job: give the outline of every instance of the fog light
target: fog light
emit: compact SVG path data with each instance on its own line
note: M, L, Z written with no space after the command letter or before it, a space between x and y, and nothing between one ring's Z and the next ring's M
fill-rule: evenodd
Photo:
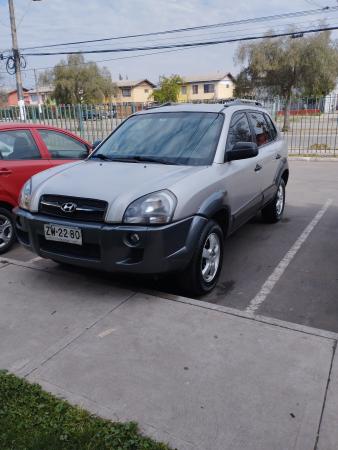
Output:
M130 233L128 237L128 239L131 245L137 245L140 241L140 237L138 233Z

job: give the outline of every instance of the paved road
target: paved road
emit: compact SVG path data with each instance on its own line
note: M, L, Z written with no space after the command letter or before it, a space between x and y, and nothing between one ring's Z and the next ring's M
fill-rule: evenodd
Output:
M287 190L287 205L283 221L274 225L263 224L259 217L244 226L226 241L225 258L220 281L215 291L202 299L209 302L245 311L260 292L259 305L254 313L304 325L308 325L327 330L338 332L338 163L292 161L291 166L290 181ZM177 295L170 282L141 281L130 278L125 278L121 281L127 286L152 288ZM16 246L7 256L11 258L26 261L36 256ZM300 248L286 260L287 265L282 272L280 264L286 254L295 249L294 244L300 240ZM272 274L273 287L270 278L268 294L262 296L262 288ZM104 284L113 277L109 274L96 274ZM68 269L76 272L80 269ZM333 201L327 205L328 200Z

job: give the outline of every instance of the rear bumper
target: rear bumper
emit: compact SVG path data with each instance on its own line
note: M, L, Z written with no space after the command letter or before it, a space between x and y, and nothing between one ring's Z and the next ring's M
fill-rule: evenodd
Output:
M156 274L180 270L184 269L190 263L197 241L208 219L201 216L193 216L174 223L156 227L117 225L69 221L32 213L18 208L14 212L16 216L16 224L17 236L21 244L43 257L70 264L107 271L146 274ZM44 225L49 223L68 226L79 227L82 231L83 245L79 246L71 244L48 241L44 239ZM138 245L132 245L128 239L131 233L137 233L139 237Z

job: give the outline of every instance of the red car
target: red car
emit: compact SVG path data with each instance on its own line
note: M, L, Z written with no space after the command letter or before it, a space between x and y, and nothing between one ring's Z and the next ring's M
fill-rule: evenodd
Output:
M12 124L0 124L0 254L6 252L15 241L14 223L11 211L17 204L20 191L24 183L33 175L48 168L78 159L83 159L87 157L92 147L89 143L77 136L65 130L39 124Z

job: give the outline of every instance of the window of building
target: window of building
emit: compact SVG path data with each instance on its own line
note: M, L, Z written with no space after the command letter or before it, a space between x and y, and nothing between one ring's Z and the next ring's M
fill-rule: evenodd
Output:
M193 85L192 86L192 93L194 94L198 94L198 86L199 85L195 84Z
M238 142L253 142L251 131L247 117L245 113L235 113L232 118L229 129L227 141L227 150L232 150L233 146Z
M227 90L230 86L229 83L227 83L226 86Z
M125 97L131 97L131 88L129 87L125 87L127 88L122 88L122 96Z
M14 131L0 131L0 160L23 160L40 159L41 157L40 153L30 132L25 130L18 130Z
M145 94L146 93L149 93L149 89L144 89Z
M204 93L213 93L215 92L215 88L214 84L208 83L209 84L204 84Z
M186 95L187 91L187 87L185 86L181 86L181 93L182 95Z

